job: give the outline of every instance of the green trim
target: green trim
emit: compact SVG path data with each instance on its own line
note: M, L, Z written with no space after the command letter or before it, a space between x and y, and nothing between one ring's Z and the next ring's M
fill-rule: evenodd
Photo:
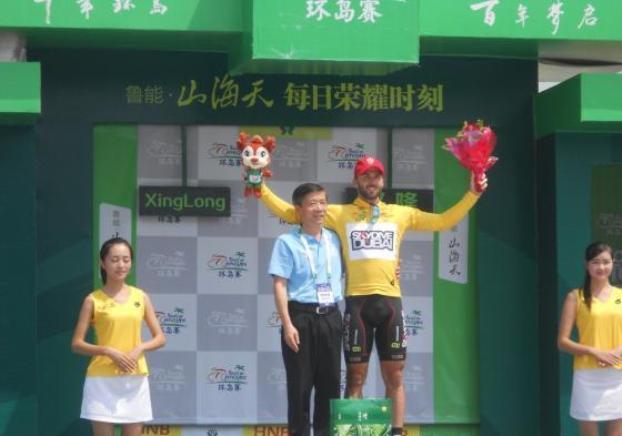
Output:
M479 412L479 377L477 296L476 277L476 235L477 224L473 210L469 218L468 283L460 284L438 279L439 234L435 233L434 254L434 384L435 420L440 423L478 423L480 419ZM444 138L455 134L455 130L448 129L435 131L435 175L434 208L436 212L445 211L461 199L469 185L469 173L461 168L453 155L441 148Z
M617 132L622 131L622 76L617 74L606 74L585 73L576 76L538 95L535 100L535 130L538 138L560 131L585 132Z
M17 62L0 62L0 124L33 124L41 113L41 71L40 64L36 62L29 62L25 63Z
M94 288L102 285L99 275L99 238L100 234L99 205L104 202L129 208L132 212L132 232L131 242L136 253L136 209L137 201L136 196L138 131L136 126L131 126L109 125L111 126L96 126L93 130L93 277ZM135 283L135 268L133 268L128 279L129 283Z

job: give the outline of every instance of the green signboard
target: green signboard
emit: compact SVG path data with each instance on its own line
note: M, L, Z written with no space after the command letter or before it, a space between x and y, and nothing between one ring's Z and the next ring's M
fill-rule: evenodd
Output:
M548 0L420 0L420 10L421 36L476 38L506 38L550 40L622 40L622 29L619 25L619 20L622 15L622 3L608 0L571 1Z
M419 59L418 46L418 1L370 0L353 1L337 0L253 0L252 31L252 59L390 62L409 64L417 63Z
M213 216L217 217L230 216L230 188L226 187L166 187L140 186L139 191L139 214L157 216Z

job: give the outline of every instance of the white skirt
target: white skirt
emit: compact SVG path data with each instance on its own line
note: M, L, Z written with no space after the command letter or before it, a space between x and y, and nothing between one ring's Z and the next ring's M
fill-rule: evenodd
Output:
M575 419L582 421L604 421L622 419L622 370L611 368L605 368L601 369L590 369L574 370L570 410L570 415Z
M136 423L149 421L153 420L148 377L146 376L115 376L113 377L86 377L84 385L82 406L80 418L95 421L117 423Z

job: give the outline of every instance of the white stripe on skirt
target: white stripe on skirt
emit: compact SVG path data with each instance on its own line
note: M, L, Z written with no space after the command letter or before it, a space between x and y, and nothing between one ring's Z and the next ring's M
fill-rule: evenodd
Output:
M582 421L602 421L622 419L622 370L611 368L603 368L601 369L582 369L574 371L571 399L570 414L573 418Z
M115 423L136 423L149 421L153 420L148 377L146 376L116 376L112 377L86 377L84 385L82 407L80 417L88 420Z

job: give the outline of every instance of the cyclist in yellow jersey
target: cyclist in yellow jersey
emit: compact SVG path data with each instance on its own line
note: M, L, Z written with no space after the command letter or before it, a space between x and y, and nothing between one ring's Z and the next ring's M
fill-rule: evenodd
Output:
M598 421L606 421L606 435L622 435L622 289L612 286L609 280L613 270L613 250L606 243L594 242L587 247L585 253L585 265L586 271L583 287L569 292L563 305L558 334L558 349L574 355L573 377L570 410L570 415L579 422L581 436L598 436ZM578 340L571 339L571 334L575 324L578 331Z
M393 400L393 434L400 434L403 428L405 401L403 382L403 371L406 354L406 340L404 332L400 285L396 275L401 242L407 230L437 231L451 228L463 218L479 198L478 192L483 192L487 186L486 178L475 181L472 176L471 188L457 204L441 214L426 213L416 208L384 203L379 199L384 185L384 166L377 158L363 157L356 162L353 181L359 195L352 204L338 205L328 205L324 226L336 232L341 240L342 252L346 268L346 309L344 317L344 350L347 367L347 380L346 397L361 397L374 338L381 363L381 370L386 389L386 396ZM275 195L264 183L260 199L272 213L290 223L299 222L294 207Z

